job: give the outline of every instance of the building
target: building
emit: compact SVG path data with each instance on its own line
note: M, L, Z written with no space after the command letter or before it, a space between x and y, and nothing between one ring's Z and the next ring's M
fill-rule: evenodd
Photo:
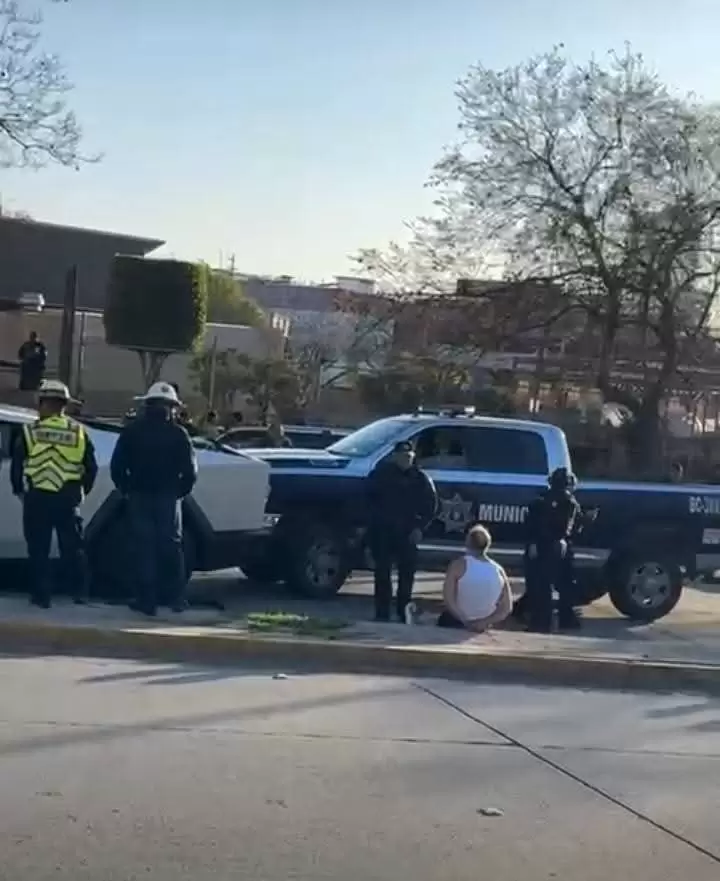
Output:
M93 311L103 311L110 267L113 257L118 254L146 256L165 244L162 240L42 222L22 217L0 215L0 300L14 301L24 294L33 293L43 295L46 306L61 306L64 300L66 276L69 268L75 264L78 268L78 308Z
M351 377L351 367L360 369L370 356L376 359L389 349L393 334L393 322L385 319L387 308L376 314L373 306L386 303L375 293L371 281L341 276L332 284L312 285L297 283L291 277L265 278L254 276L241 276L246 295L266 311L286 318L290 324L289 340L290 348L296 352L313 350L319 360L324 362L321 385L331 384L337 387L349 385Z

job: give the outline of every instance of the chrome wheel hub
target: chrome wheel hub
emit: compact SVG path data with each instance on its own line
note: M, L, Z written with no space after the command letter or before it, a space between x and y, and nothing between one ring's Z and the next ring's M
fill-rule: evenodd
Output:
M637 604L645 608L656 608L662 604L670 594L672 583L670 572L661 564L656 562L646 562L636 567L631 573L628 584L629 593Z

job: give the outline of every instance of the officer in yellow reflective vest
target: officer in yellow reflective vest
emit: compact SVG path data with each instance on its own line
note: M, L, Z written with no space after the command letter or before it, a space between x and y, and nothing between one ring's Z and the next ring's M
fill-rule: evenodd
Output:
M78 511L84 495L91 491L98 473L93 445L83 426L68 417L65 412L71 396L66 385L55 380L44 380L38 392L39 419L33 424L25 426L13 449L11 476L13 493L23 501L23 525L31 571L32 584L31 603L49 609L51 602L49 559L53 530L57 537L62 565L76 602L86 602L89 583L88 572L83 546L82 520Z

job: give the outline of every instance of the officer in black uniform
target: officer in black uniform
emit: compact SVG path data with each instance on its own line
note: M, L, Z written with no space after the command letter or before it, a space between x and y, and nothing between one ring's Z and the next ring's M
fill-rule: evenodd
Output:
M582 511L574 496L575 478L566 468L558 468L550 476L548 489L530 504L526 522L525 573L526 591L524 609L529 631L548 633L552 630L553 604L553 587L558 591L558 624L561 629L578 629L581 621L573 606L574 596L574 577L571 538Z
M49 557L53 532L57 534L61 563L76 603L86 603L89 586L89 575L83 547L82 519L78 510L84 496L92 490L98 470L92 442L83 426L67 416L65 410L71 399L67 386L58 380L43 380L38 391L38 419L33 425L26 425L14 444L11 465L12 492L23 501L23 526L32 578L31 603L47 609L51 604Z
M186 576L182 540L182 499L192 491L197 477L196 457L188 433L174 418L174 413L182 405L172 384L159 382L153 385L142 399L143 405L136 418L125 426L116 443L111 462L111 477L118 490L126 498L129 524L137 567L135 601L130 605L133 609L149 616L155 616L158 604L167 604L176 611L182 611L186 606L185 594Z
M392 569L395 564L398 570L398 585L396 609L399 620L405 622L405 609L411 600L417 563L417 546L424 530L436 515L437 495L432 479L416 465L414 452L411 442L399 442L395 447L391 457L377 465L367 479L368 540L374 560L375 616L378 621L389 621L393 594Z

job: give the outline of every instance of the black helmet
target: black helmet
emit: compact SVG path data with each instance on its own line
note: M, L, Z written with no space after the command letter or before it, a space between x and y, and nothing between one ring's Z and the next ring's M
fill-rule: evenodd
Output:
M576 483L576 479L574 474L565 467L561 467L554 470L550 475L548 479L548 483L551 489L574 490Z

